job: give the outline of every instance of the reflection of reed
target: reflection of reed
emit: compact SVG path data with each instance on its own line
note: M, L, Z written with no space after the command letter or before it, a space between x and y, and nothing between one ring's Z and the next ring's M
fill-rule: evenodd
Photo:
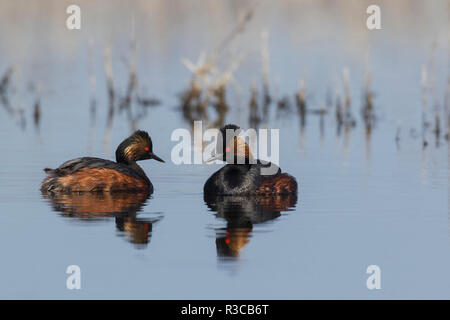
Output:
M369 159L371 152L371 140L372 130L376 120L376 115L375 113L373 100L374 98L374 93L371 88L371 74L368 70L365 75L365 83L363 91L363 104L361 109L362 117L364 122L365 128L366 152L366 158Z
M337 95L336 100L336 113L335 111L337 126L337 135L340 136L342 126L343 122L343 112L341 99L340 95Z
M277 117L285 117L289 116L292 110L291 102L287 96L283 96L277 103Z
M225 117L229 109L226 99L226 88L233 77L233 73L238 69L242 61L242 56L233 57L223 72L220 72L219 64L225 50L238 34L242 33L253 14L253 7L250 7L241 14L236 24L232 27L230 32L221 40L216 48L207 56L201 54L195 64L187 59L182 60L183 64L192 72L192 77L187 88L179 96L183 118L190 124L197 120L203 120L209 123L208 109L211 108L216 112L216 120L212 122L212 127L220 127L224 125Z
M422 141L423 147L426 147L428 143L426 137L426 129L428 125L426 117L427 95L427 70L425 65L422 65L421 75L421 79L422 101L422 121L421 125L422 129Z
M191 124L196 120L203 120L210 123L208 112L208 109L212 109L216 113L216 118L211 125L213 127L218 127L223 126L227 112L228 114L229 106L226 99L226 89L228 84L237 65L230 65L228 70L227 70L215 80L211 80L208 78L203 78L208 76L210 68L216 68L211 66L205 66L193 67L194 76L193 77L188 88L180 94L180 101L183 118L189 123ZM236 64L240 64L240 60L236 63Z
M217 253L219 257L228 257L235 258L239 257L242 249L250 240L254 224L260 224L278 218L282 211L288 211L296 205L297 199L297 195L277 195L268 197L258 196L221 196L214 199L205 199L207 205L211 210L216 212L216 217L225 219L227 224L225 228L220 228L216 229L216 241Z
M226 101L226 86L221 86L215 90L214 93L215 99L215 103L213 104L214 108L216 111L217 117L216 121L212 124L212 127L220 127L224 125L226 114L228 113L229 107L229 106Z
M107 122L105 135L104 148L105 152L108 152L110 147L110 142L111 138L114 113L115 96L113 75L111 51L110 47L105 48L104 65L106 79L109 105L107 117Z
M40 98L37 98L34 104L33 111L33 116L34 124L37 129L39 128L39 126L41 115L41 107Z
M242 47L260 48L261 58L262 89L258 87L262 100L258 99L260 111L249 119L261 118L265 123L270 100L270 87L271 79L269 43L268 39L277 39L278 35L293 36L294 32L298 33L301 26L305 31L298 38L306 44L323 39L323 30L331 29L333 25L339 25L339 30L329 30L339 41L346 54L359 60L362 47L367 47L371 40L366 28L362 28L359 20L350 18L364 11L367 3L345 2L333 4L340 13L337 20L333 10L328 10L329 1L308 1L303 1L263 2L257 12L254 5L248 9L248 2L223 2L214 6L204 6L215 20L212 28L217 31L230 29L199 65L187 86L182 99L183 113L188 121L208 117L208 111L219 112L217 118L211 119L212 126L220 126L231 104L227 101L231 80L220 86L215 85L217 79L229 69L222 59L226 50L237 36L245 32L247 37ZM166 1L143 2L139 1L132 6L134 11L139 11L150 19L139 20L139 26L154 33L142 42L169 51L172 43L184 42L178 40L202 28L209 27L208 23L195 13L187 15L183 13L190 8L184 1L177 1L176 7L180 10L173 10L173 5ZM389 39L401 39L420 51L430 33L437 27L442 28L447 26L445 19L436 19L436 25L427 23L427 15L418 15L419 11L438 13L442 8L442 3L427 2L411 5L411 1L400 0L394 5L390 5L389 11L395 19L395 26ZM132 130L139 118L137 113L130 106L135 101L139 105L151 105L158 102L154 99L147 99L138 95L137 75L140 70L135 62L136 41L134 33L134 17L131 37L130 73L123 87L125 92L118 92L111 83L107 84L109 104L107 108L108 116L105 144L109 146L113 118L117 113L117 108L124 111ZM114 22L123 17L124 4L111 4L111 9L106 12L100 11L90 1L84 1L83 6L88 11L99 15L110 28L114 43L123 43L123 27ZM54 55L66 58L72 54L72 45L85 46L85 38L68 39L63 32L54 32L49 39L50 56ZM441 101L437 104L429 98L427 104L432 107L436 106L437 111L433 114L431 108L427 107L428 119L421 124L429 123L437 143L444 135L448 138L447 122L448 116L444 116ZM4 49L8 52L7 56L12 58L15 48L27 49L24 45L16 46L13 42L25 44L34 38L33 34L9 22L7 30L13 31L14 37L5 37ZM26 5L20 2L0 4L0 14L5 24L14 19L14 12L21 12L21 16L33 16L37 5ZM24 110L13 109L18 105L10 102L4 88L9 86L12 68L0 76L0 99L5 109L21 118L20 125L25 126ZM45 10L45 20L51 26L61 18L55 13L65 9L63 4L50 1L44 1L38 5ZM345 108L349 105L348 82L340 96L342 110L336 110L339 135L345 124ZM425 67L428 79L426 91L434 90L432 84L433 69L437 67L436 45L440 43L440 35L433 43L430 63ZM269 21L274 11L278 12L277 19L283 19L282 29L269 30L270 25ZM421 30L420 37L406 37L414 26L420 25ZM186 33L171 33L171 28L166 27L174 22ZM43 25L38 21L30 20L37 33L42 33ZM368 121L366 127L366 136L369 138L375 127ZM214 33L200 30L198 35L201 41ZM33 57L33 65L42 63L40 55L36 53ZM339 35L354 34L364 41L355 41L351 38ZM101 28L91 33L101 37L106 34ZM306 111L301 113L301 127L305 125ZM365 105L370 109L370 95L365 96ZM319 21L329 21L321 28L315 28ZM236 19L235 12L243 9L241 16ZM255 46L255 39L261 39L261 46ZM95 109L95 102L90 100L91 111ZM11 62L20 66L20 58ZM121 80L115 74L114 85ZM214 78L205 85L206 78ZM323 116L319 123L322 131ZM426 138L431 138L425 136L422 143L427 144ZM203 5L202 1L193 1L197 4ZM28 70L18 70L25 75ZM279 107L284 107L287 103L280 103ZM274 41L273 45L283 42ZM318 19L306 19L313 16ZM112 78L107 75L107 82ZM252 28L247 27L254 22ZM119 56L113 51L114 57ZM349 132L348 125L345 132Z
M365 79L365 83L363 97L363 101L362 114L365 125L366 131L366 139L369 140L371 135L372 127L376 119L375 116L373 101L374 95L373 91L371 89L371 74L368 72L366 72Z
M270 93L269 76L270 65L269 60L269 48L268 39L269 35L266 30L261 33L262 43L261 51L262 69L263 95L263 110L262 108L263 116L263 121L266 123L269 111L269 107L272 101Z
M137 213L141 211L146 202L149 197L149 193L136 193L119 192L115 193L83 193L61 194L43 194L43 197L49 200L55 211L60 212L61 216L70 218L81 219L84 221L95 221L102 219L114 217L115 219L117 230L121 232L119 235L125 235L133 244L147 244L150 240L152 228L152 224L160 220L160 217L149 219L141 219L137 217Z
M270 69L269 30L272 38L277 39L265 23L274 8L283 14L289 32L297 29L298 23L307 24L317 23L307 19L293 19L290 13L297 12L303 17L309 16L311 11L295 10L305 6L294 1L279 3L266 3L256 12L255 5L223 3L215 7L207 7L219 18L214 28L222 31L225 27L229 30L208 54L201 55L196 65L186 60L183 61L193 73L191 78L179 99L184 118L190 123L202 119L208 122L208 126L219 127L225 123L231 104L227 97L231 91L232 85L238 86L233 77L240 65L239 55L228 54L231 43L245 31L246 40L261 38L260 47L251 42L251 48L260 48L262 85L245 90L249 115L247 119L251 127L258 127L263 123L267 123L271 101L271 76L275 73ZM134 18L133 16L129 58L127 66L129 72L123 84L124 92L118 90L122 85L121 81L113 71L113 63L119 56L108 47L105 53L105 64L106 84L108 100L105 139L105 151L109 150L114 119L121 110L129 123L131 132L137 127L139 119L147 111L144 107L158 104L159 100L142 96L139 85L138 76L140 69L136 60L137 43L134 32ZM450 118L446 101L444 109L441 99L436 98L436 85L433 84L438 65L437 46L440 42L438 37L432 44L429 62L424 65L422 80L422 110L423 146L427 145L429 140L435 138L437 146L442 138L450 139ZM164 12L166 19L150 19L138 22L147 26L149 30L157 30L165 41L172 41L172 35L167 33L170 28L164 28L166 24L175 21L190 29L190 19L180 15L180 11L170 9L170 5L163 1L157 1L151 4L139 3L135 9L154 17ZM350 73L348 69L344 69L340 78L343 89L340 94L332 97L327 92L326 103L327 109L335 99L337 134L345 133L346 146L351 129L357 124L351 114L351 106L352 98L350 94ZM20 108L11 96L12 79L15 85L15 74L26 74L26 70L15 71L10 67L0 75L0 101L4 109L18 119L18 124L24 129L28 115L28 107ZM289 97L281 97L274 103L279 115L291 116L290 101L297 103L298 115L300 119L301 137L305 137L306 118L315 112L310 110L311 101L306 98L305 80L301 80L299 89L295 94L295 102L290 92ZM367 144L375 128L374 116L374 96L370 86L370 74L364 85L362 126L364 124ZM424 10L435 10L441 5L429 4L415 6L413 11L403 9L411 5L405 0L390 8L391 13L395 12L397 26L405 26L419 18L425 23L425 18L417 16L414 12ZM96 108L94 65L92 52L93 40L90 41L89 56L89 82L91 87L90 104L91 115L89 149L91 154L94 134ZM339 19L340 26L347 32L363 33L367 38L367 30L353 19ZM327 1L318 2L308 8L321 17L318 21L334 21L330 10L315 10L325 8ZM8 20L12 11L21 11L29 15L35 8L19 4L5 6L0 4L3 8L0 13ZM37 97L29 106L33 108L32 120L37 128L44 112L41 97ZM337 5L345 17L353 16L357 12L363 12L363 4L349 4L342 3ZM68 40L57 33L52 36L53 41L57 41L63 45L56 46L59 55L68 54ZM43 7L48 7L46 21L55 21L59 18L52 13L59 12L60 4L44 2ZM111 24L117 17L114 12L121 11L122 5L114 5L114 10L101 16ZM318 28L318 33L312 32L303 33L304 41L320 39L322 29ZM323 141L326 115L322 111L319 115L320 136ZM345 42L341 45L349 50L360 48L361 44L368 45L363 40L356 43ZM27 40L30 34L17 29L15 33L19 39ZM399 28L395 37L406 35L409 30ZM421 36L420 41L415 41L415 47L420 48L424 41ZM193 25L197 28L204 26L201 19ZM240 16L235 19L235 9L240 10ZM188 9L182 1L176 5ZM5 50L13 50L14 46L5 46ZM432 28L423 23L424 31ZM113 42L122 37L120 32ZM92 4L84 3L85 8ZM406 42L412 39L403 37ZM33 59L40 60L37 54ZM399 142L399 133L395 139ZM250 23L256 25L249 28ZM260 28L254 26L262 26L262 33Z
M306 125L306 114L307 110L306 97L306 87L305 82L302 78L299 82L299 90L295 96L297 105L298 114L300 118L300 125L301 129L304 129Z
M14 113L13 109L10 104L9 97L8 95L10 86L13 70L10 66L5 72L0 80L0 99L2 104L5 109L9 114L13 114Z
M131 43L130 57L128 69L129 69L129 78L127 87L125 95L122 99L119 105L119 112L124 111L127 113L128 120L130 124L131 131L134 132L136 129L136 119L133 117L131 105L132 97L133 94L136 89L137 84L136 65L136 44L134 38Z
M122 96L115 87L112 65L112 57L111 48L107 47L105 51L104 65L108 96L108 110L104 146L105 152L109 152L114 117L116 113L116 108L119 113L125 112L130 126L130 132L134 132L137 128L137 122L146 115L148 107L159 105L160 101L156 98L144 97L139 94L139 85L137 73L136 50L136 41L133 32L132 34L130 48L130 53L129 60L127 65L128 69L128 81L125 92ZM137 106L137 110L133 110L133 106Z
M258 128L259 124L260 124L261 119L259 115L259 108L257 98L258 95L257 92L256 86L253 82L251 89L251 94L249 104L249 124L250 128Z
M96 109L97 105L95 93L96 85L96 79L94 71L94 56L93 43L92 38L89 43L89 49L88 53L89 63L88 67L89 77L90 96L89 101L90 116L89 133L89 141L88 154L91 155L93 151L94 138L94 134L96 118L96 113L97 113Z
M41 105L41 101L43 94L43 86L41 82L39 81L37 85L37 89L36 95L33 106L33 113L32 115L35 131L38 137L40 136L40 132L41 112L42 108Z
M10 95L12 90L13 92L12 85L12 80L14 72L13 68L9 67L0 79L0 103L9 115L17 118L17 122L20 128L24 130L26 126L26 122L25 111L20 105L13 106L10 101ZM35 122L35 124L39 122L40 117L40 109L36 110L36 106L39 107L40 105L34 104L33 115ZM39 113L35 112L39 110Z
M436 70L435 63L437 44L436 39L434 39L431 46L429 61L427 65L422 65L421 76L422 109L422 144L424 149L428 144L428 139L429 129L432 129L432 133L434 136L436 147L439 147L442 133L441 115L442 111L441 105L438 98L435 83L435 76ZM448 109L448 87L447 87L444 96L444 119L447 119ZM443 137L448 140L448 135L449 130ZM448 119L444 121L444 124L447 120L449 124L450 122ZM450 87L450 82L446 85ZM432 104L433 108L428 107ZM430 115L430 112L435 113Z
M344 68L342 73L343 79L344 91L345 95L344 102L343 125L344 125L345 131L348 135L349 130L356 125L356 121L353 117L351 110L351 105L350 84L350 73L348 69Z

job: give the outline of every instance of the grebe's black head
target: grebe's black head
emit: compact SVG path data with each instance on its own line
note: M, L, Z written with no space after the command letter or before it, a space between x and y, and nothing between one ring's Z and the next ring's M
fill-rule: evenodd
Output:
M153 153L152 145L152 141L150 137L146 131L138 130L129 137L122 142L118 147L116 151L116 161L119 163L128 163L143 160L150 159L154 159L161 162L165 162Z
M236 164L243 163L249 163L253 158L248 145L243 138L239 136L242 131L239 126L232 124L228 124L221 128L217 138L216 148L215 151L215 155L206 162L217 160L225 161ZM232 153L233 151L233 157L227 156Z

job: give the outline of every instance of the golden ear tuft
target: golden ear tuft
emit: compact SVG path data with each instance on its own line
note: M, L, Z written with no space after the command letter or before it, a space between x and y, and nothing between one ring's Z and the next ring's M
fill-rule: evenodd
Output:
M248 159L253 157L248 144L245 141L245 140L240 137L235 136L234 139L234 153L236 156Z
M134 144L130 144L132 145L127 146L124 151L124 154L127 159L136 159L139 154L139 149L138 145Z

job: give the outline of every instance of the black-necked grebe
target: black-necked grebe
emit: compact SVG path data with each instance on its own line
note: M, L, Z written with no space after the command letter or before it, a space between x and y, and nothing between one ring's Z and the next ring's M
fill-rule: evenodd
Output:
M211 201L215 197L219 195L248 195L255 194L262 195L285 194L297 194L297 183L295 178L286 173L281 173L280 167L274 174L268 175L264 175L260 172L262 168L268 168L273 164L269 163L264 163L259 160L254 160L248 145L238 134L240 128L235 125L227 125L221 128L216 147L216 156L209 160L218 160L227 161L227 155L233 147L234 153L234 160L213 174L207 181L204 186L204 196L206 201ZM231 137L225 137L231 129L236 133Z
M135 162L140 160L153 159L161 162L165 162L153 153L152 142L150 137L147 132L138 130L119 145L116 151L116 162L98 158L90 157L83 157L70 160L64 163L56 169L43 169L49 175L42 181L41 192L48 193L95 192L113 192L117 191L140 192L153 192L153 185L140 166Z

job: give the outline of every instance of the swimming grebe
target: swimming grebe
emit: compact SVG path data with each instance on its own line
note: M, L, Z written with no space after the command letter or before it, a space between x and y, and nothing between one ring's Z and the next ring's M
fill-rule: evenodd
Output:
M98 158L90 157L83 157L70 160L64 163L56 169L44 169L44 171L50 175L42 181L41 192L46 193L96 192L113 192L120 191L153 193L153 185L140 166L135 162L140 160L153 159L161 162L165 162L153 153L152 142L147 132L138 130L119 145L116 151L116 162Z
M216 156L208 160L210 161L219 159L223 161L227 161L227 155L233 147L234 153L234 160L213 174L207 181L204 186L204 196L206 201L213 201L216 196L221 195L249 195L253 194L262 195L287 194L297 194L297 183L295 178L286 173L281 173L280 167L275 174L265 175L261 173L261 168L268 168L273 164L269 163L264 163L259 160L254 160L249 147L244 140L238 135L240 128L235 125L226 125L220 129L220 132L216 146ZM230 137L225 136L231 129L236 133ZM243 161L243 165L238 163Z

